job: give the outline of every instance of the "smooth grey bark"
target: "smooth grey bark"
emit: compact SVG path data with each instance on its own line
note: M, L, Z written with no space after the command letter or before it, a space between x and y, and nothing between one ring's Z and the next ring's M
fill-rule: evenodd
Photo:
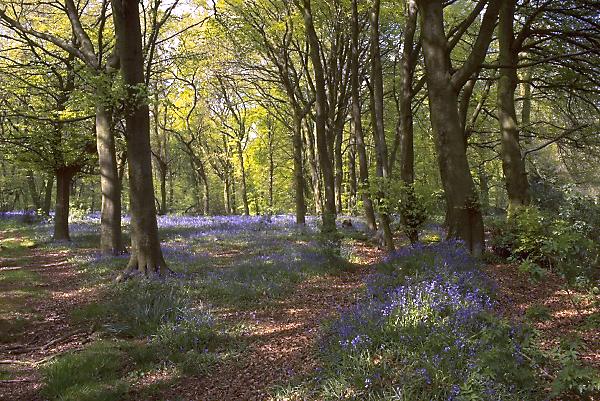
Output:
M450 60L450 47L444 29L443 11L444 5L440 0L418 0L421 22L431 123L435 136L439 167L447 205L448 237L462 239L472 254L481 255L484 249L484 232L482 216L464 145L464 135L458 110L458 95L460 90L479 67L483 61L493 33L498 14L500 0L491 0L488 5L472 50L464 64L455 73Z
M370 11L370 50L371 72L372 89L371 94L373 132L375 145L376 159L376 175L384 182L390 179L390 174L388 160L388 151L384 125L384 99L383 74L381 60L379 25L380 5L380 0L375 0ZM382 191L378 191L377 200L380 205L379 215L380 227L383 232L383 237L385 244L387 250L391 252L395 249L388 211L384 208L386 194Z
M121 185L119 178L117 164L115 142L112 130L112 114L108 108L102 103L102 95L98 93L99 99L96 108L96 118L95 123L97 147L101 184L101 236L101 252L115 255L123 253L125 249L122 237L121 222Z
M359 21L357 0L352 0L352 37L351 60L351 110L353 126L353 133L355 137L357 154L359 163L359 177L360 191L363 204L366 222L369 229L375 231L377 227L373 204L370 196L369 185L369 175L368 162L362 125L362 118L360 98L360 87L359 70L360 60L359 37Z
M121 275L121 279L132 275L141 274L145 276L163 275L170 272L165 262L160 245L156 216L152 175L150 136L150 121L148 100L144 95L145 91L141 27L137 0L112 0L113 16L119 49L122 75L127 89L126 112L126 134L129 174L132 250L130 259L126 271Z
M499 46L499 78L497 90L497 103L500 128L502 151L502 164L509 203L509 209L530 203L529 187L525 165L521 152L519 141L519 130L515 107L515 93L518 84L517 71L518 55L517 51L513 46L515 40L513 23L516 4L516 0L504 0L500 9L498 34Z
M330 146L332 139L328 134L326 123L328 108L328 104L324 71L320 53L321 45L315 30L310 0L303 0L303 4L301 7L306 33L307 40L309 47L309 56L313 66L315 93L315 118L316 140L320 169L323 179L323 183L325 195L324 208L322 214L322 232L325 236L334 237L337 232L335 220L336 219L335 179Z

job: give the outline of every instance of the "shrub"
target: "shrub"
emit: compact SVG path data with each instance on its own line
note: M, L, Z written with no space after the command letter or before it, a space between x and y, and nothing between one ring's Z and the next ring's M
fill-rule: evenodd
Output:
M521 270L531 272L534 278L539 279L545 274L542 269L550 269L562 275L570 283L581 282L582 278L593 279L599 262L600 249L597 242L592 239L594 231L591 226L582 221L574 220L574 214L570 212L565 212L564 216L571 219L555 218L535 207L521 207L514 210L506 221L495 224L492 228L492 236L491 245L492 249L497 255L508 258L521 264Z
M535 382L533 370L523 357L523 347L527 344L528 334L525 330L515 329L493 315L488 280L477 270L477 264L456 241L427 246L420 245L395 253L383 264L382 271L369 279L366 296L363 301L343 313L328 329L323 348L326 366L321 386L322 397L330 399L388 399L411 400L456 399L492 399L515 400L535 397Z

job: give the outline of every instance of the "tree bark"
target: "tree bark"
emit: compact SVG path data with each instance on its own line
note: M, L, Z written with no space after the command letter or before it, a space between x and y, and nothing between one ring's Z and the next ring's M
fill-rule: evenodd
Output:
M375 0L370 11L370 48L372 89L371 96L373 129L376 151L376 172L378 177L383 181L382 184L390 179L390 173L388 169L388 152L384 124L384 104L383 77L379 39L379 24L380 0ZM379 218L385 244L387 250L391 252L395 249L388 211L386 208L386 195L383 190L378 191L377 200L380 205Z
M401 61L401 81L400 96L398 104L399 118L397 129L399 129L400 167L400 177L403 183L401 217L405 231L411 243L418 243L419 236L418 229L411 224L411 212L417 207L414 186L414 130L412 105L414 71L419 51L415 48L414 39L417 23L418 10L415 0L408 0L406 10L407 15L405 31L403 37L403 47ZM393 166L395 154L394 152L390 161L390 171Z
M377 225L373 205L369 191L369 178L368 161L366 153L362 123L360 96L359 63L360 65L359 32L359 26L357 0L352 0L352 14L353 18L352 27L352 47L351 70L351 98L352 102L351 109L353 127L359 163L359 175L360 191L367 225L370 230L377 231Z
M158 235L152 176L149 109L144 81L142 40L138 4L138 0L112 0L114 21L124 82L127 88L126 119L126 135L129 171L132 251L128 266L121 278L136 274L147 276L163 275L170 272L164 260Z
M449 45L444 31L443 14L443 2L435 0L418 0L420 12L431 122L435 137L439 167L447 205L448 237L462 239L472 254L481 255L484 248L484 236L483 221L477 195L468 162L458 108L458 94L462 87L479 67L484 58L492 36L498 12L499 1L493 0L489 3L478 35L471 53L461 68L454 72L450 62Z
M41 209L41 202L40 198L35 180L34 174L32 170L28 170L27 175L27 180L29 192L31 197L34 209L37 211Z
M413 81L417 55L414 46L414 38L417 22L417 6L415 0L409 0L407 6L407 16L401 61L401 69L402 73L401 82L401 91L399 103L399 114L400 142L400 172L401 178L405 185L412 186L414 182L414 128L413 123L412 100L413 96L412 92Z
M50 213L51 206L52 200L52 196L54 181L54 175L49 175L46 181L45 188L45 192L43 210L43 212L47 217Z
M343 157L342 153L343 131L343 127L336 127L335 137L334 152L334 159L335 171L334 182L335 186L336 206L336 212L341 215L343 207L342 201L343 189Z
M112 124L112 116L110 111L102 103L101 105L101 98L96 106L96 120L95 124L101 183L102 202L101 207L101 251L104 253L117 255L123 253L125 249L122 238L121 221L121 185L119 179L116 156L116 152L114 136L111 128Z
M247 191L246 174L244 160L242 145L241 140L236 140L236 147L238 159L240 167L241 177L241 182L242 200L244 211L244 215L248 216L250 214L249 209L249 205Z
M315 120L317 149L323 180L325 196L324 209L322 215L322 233L327 237L334 237L337 232L335 220L336 220L336 208L334 172L332 160L332 155L329 149L329 145L332 139L328 134L326 123L328 108L327 96L325 86L325 77L320 52L320 42L315 30L310 2L310 0L303 0L302 12L305 26L307 39L309 46L309 54L313 67L315 90Z
M307 120L307 128L305 132L305 136L308 150L308 162L310 169L310 177L313 190L314 206L315 214L321 214L323 209L323 199L321 190L320 175L318 165L318 159L315 147L315 141L312 126Z
M528 180L524 161L522 157L519 142L519 131L515 107L515 92L518 84L517 71L518 54L513 47L514 39L514 32L513 23L516 4L516 0L505 0L500 9L498 38L499 42L499 78L497 90L497 103L501 137L502 151L502 164L509 203L509 209L523 205L527 205L530 201Z
M356 141L354 133L354 129L352 125L351 131L350 140L348 151L348 173L349 191L348 196L347 207L351 214L355 212L357 195L358 190L358 186L356 170Z
M54 227L53 239L56 241L70 241L69 224L68 220L69 216L70 202L71 186L72 180L78 169L71 167L62 167L55 172L57 180L56 202L55 206Z
M304 196L304 182L303 163L302 140L302 117L300 112L297 109L294 113L293 152L294 164L294 178L296 210L296 224L303 225L306 223L306 208ZM273 199L272 198L272 192L273 184L272 180L273 176L273 162L272 153L270 150L269 161L269 198L270 208L272 208Z

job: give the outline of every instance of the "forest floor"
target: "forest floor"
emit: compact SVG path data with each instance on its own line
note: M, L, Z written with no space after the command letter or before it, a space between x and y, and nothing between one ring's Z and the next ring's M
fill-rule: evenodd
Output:
M251 400L284 399L282 390L320 370L319 341L323 325L343 308L353 304L359 295L366 276L384 256L359 229L345 230L339 266L331 266L331 259L321 253L315 229L297 232L287 222L267 223L259 219L214 218L203 221L165 218L161 223L165 254L174 270L183 272L182 282L174 285L199 305L209 305L222 337L228 338L211 350L206 369L185 369L186 360L143 355L138 348L149 346L159 331L145 332L136 336L108 324L119 315L107 310L106 305L117 305L118 293L111 292L112 279L125 264L124 258L106 258L94 253L97 225L86 223L74 228L73 244L54 245L44 241L45 230L13 224L0 227L0 400L40 400L44 399L85 400ZM560 338L577 336L584 345L580 358L593 367L600 368L600 325L593 324L599 313L583 294L567 293L557 276L536 285L507 264L489 264L486 269L499 285L499 311L508 319L532 323L540 334L542 345L550 350ZM102 382L102 388L84 382L80 387L72 378L60 383L60 372L45 369L53 364L73 377L73 370L86 368L87 361L72 359L60 366L60 360L71 351L88 349L94 342L113 341L106 353L125 360L110 372L95 367L93 380ZM52 380L64 394L42 390ZM124 297L123 303L136 302Z

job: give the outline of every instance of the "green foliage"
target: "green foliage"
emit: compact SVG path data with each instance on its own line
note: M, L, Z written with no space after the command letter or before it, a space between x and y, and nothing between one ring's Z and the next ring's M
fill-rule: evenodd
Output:
M594 228L580 222L564 219L575 217L572 213L565 211L565 218L556 218L542 211L536 207L520 207L513 210L506 221L497 222L491 227L492 236L491 245L494 252L498 255L519 262L521 270L531 273L533 279L538 280L544 276L544 269L550 269L562 275L570 284L593 279L598 266L600 251L599 244L590 238L590 234L594 232Z
M428 217L428 203L422 195L418 193L413 186L408 186L400 180L394 179L395 180L378 177L374 177L369 181L370 186L366 189L372 199L379 200L374 205L378 213L386 213L392 215L396 214L400 216L400 227L413 244L418 240L418 236L421 229Z
M548 351L541 351L541 358L548 366L552 366L558 371L551 385L552 392L551 396L565 399L576 396L584 397L584 399L591 399L592 395L600 393L600 375L598 371L590 367L583 366L578 357L579 352L578 350L581 345L579 341L566 339L561 341L560 345L555 347Z
M547 320L551 318L550 309L544 305L534 304L529 307L525 312L525 316L528 320L533 321L542 321Z

